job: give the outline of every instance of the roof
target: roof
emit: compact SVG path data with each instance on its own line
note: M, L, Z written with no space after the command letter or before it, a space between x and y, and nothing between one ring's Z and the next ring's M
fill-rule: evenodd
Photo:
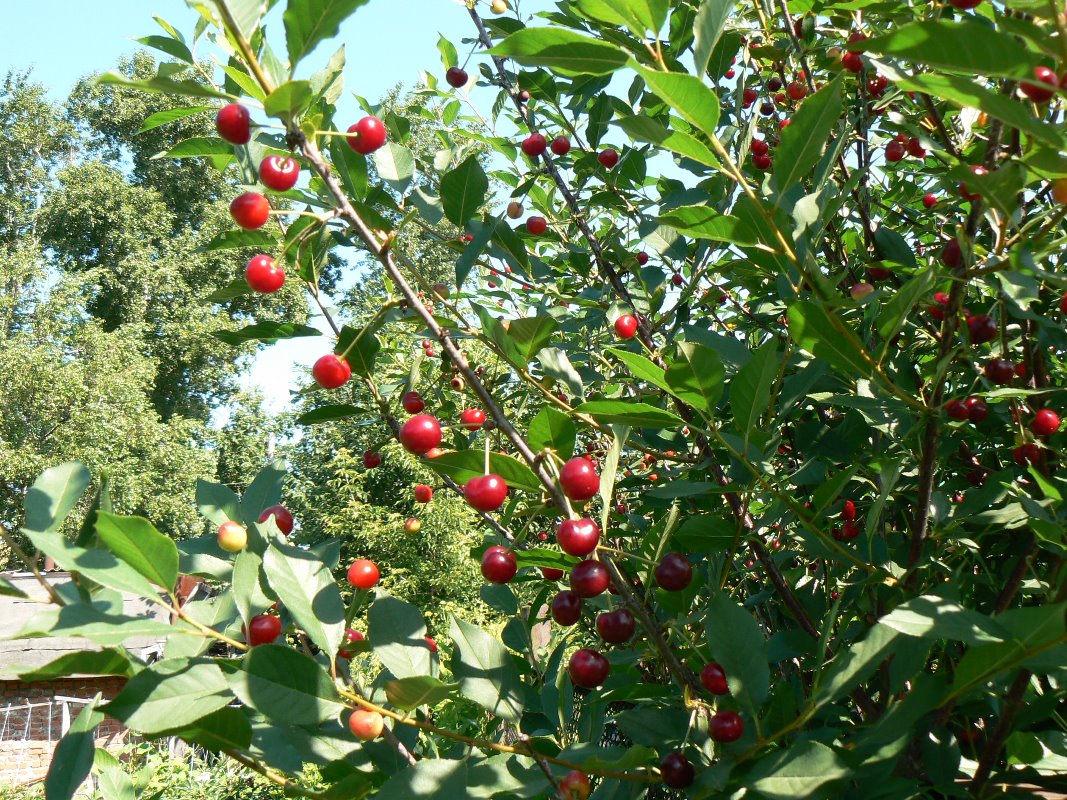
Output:
M0 680L16 680L20 673L39 668L61 656L72 652L102 649L89 639L77 637L55 637L24 639L12 639L43 606L39 601L47 600L48 594L31 572L7 572L0 575L28 597L0 596ZM169 622L167 611L137 595L125 594L123 598L123 614L131 616L151 617ZM162 652L164 639L142 636L129 638L123 645L130 653L142 659ZM41 574L52 586L71 582L71 573L55 571Z

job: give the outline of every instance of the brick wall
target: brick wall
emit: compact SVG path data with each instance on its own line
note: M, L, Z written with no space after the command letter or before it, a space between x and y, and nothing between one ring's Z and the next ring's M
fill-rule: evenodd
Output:
M66 698L90 700L99 692L105 700L113 698L126 682L124 678L112 677L95 679L75 678L45 682L27 683L14 680L0 681L0 785L24 784L43 778L48 768L54 748L63 733L63 702L56 698ZM112 750L122 745L126 730L112 719L106 719L97 730L97 745ZM72 723L85 706L81 703L69 702L67 706L67 720Z

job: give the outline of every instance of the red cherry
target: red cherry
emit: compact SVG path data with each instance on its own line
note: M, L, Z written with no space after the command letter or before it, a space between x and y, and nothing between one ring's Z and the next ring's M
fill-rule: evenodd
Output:
M990 317L986 315L970 315L966 319L969 335L973 344L980 344L990 341L996 337L998 332L997 326L994 320Z
M899 142L891 141L886 145L885 152L885 157L888 162L897 162L903 159L906 153L904 145L900 144Z
M364 452L363 459L363 464L366 469L371 469L375 468L381 464L381 455L377 452L368 450Z
M260 180L267 188L277 191L286 191L294 187L299 177L301 167L295 158L277 155L270 155L262 160L259 169Z
M285 280L285 272L269 255L260 254L251 258L246 267L245 274L247 283L252 290L261 293L270 294L281 288Z
M1012 453L1014 461L1021 467L1025 467L1028 463L1035 466L1039 463L1041 455L1041 450L1035 443L1026 443L1013 449Z
M247 642L251 646L255 646L272 643L280 636L282 629L280 618L274 616L264 614L253 616L249 622Z
M854 521L847 521L842 527L840 531L840 538L844 540L852 540L858 537L861 532L860 526Z
M591 784L587 775L579 770L573 770L561 779L559 785L563 797L567 800L585 800L589 797L591 790Z
M959 192L964 199L972 202L981 199L980 193L975 193L971 192L966 184L962 182L958 185ZM984 166L975 165L970 168L973 174L980 177L988 174L988 170Z
M882 75L877 75L877 76L869 80L867 84L868 91L872 96L877 98L883 94L888 85L888 79Z
M614 324L615 333L619 339L629 339L634 337L638 327L638 321L633 315L625 314L617 318Z
M654 576L658 585L667 591L680 591L685 589L690 583L692 579L692 567L688 560L680 553L667 553L654 570Z
M1002 359L991 359L985 365L983 370L986 377L995 384L1002 385L1010 383L1015 376L1014 365L1009 361Z
M373 116L367 116L348 128L346 141L353 150L363 155L367 155L377 150L385 144L387 137L386 129L383 123Z
M261 227L269 220L270 205L266 197L259 193L247 192L236 197L230 204L230 213L235 222L244 229L253 230Z
M1014 371L1017 376L1024 379L1027 377L1027 373L1026 366L1024 362L1020 362L1015 364Z
M963 256L962 249L957 239L954 238L945 244L941 252L940 259L943 265L950 269L958 269L963 263Z
M600 535L600 530L596 523L590 518L584 518L577 520L563 520L557 528L557 541L563 551L568 554L579 557L585 557L594 551L599 543Z
M647 252L641 251L636 254L636 258L638 265L643 266L647 264L649 260L649 256Z
M756 89L751 87L746 87L742 93L742 99L745 104L751 105L758 98L758 93Z
M294 518L292 514L288 509L281 505L272 505L263 510L257 520L260 523L265 523L273 514L275 518L275 523L281 532L287 536L291 533L294 527Z
M853 73L860 73L863 69L864 65L862 55L857 52L846 52L841 59L843 68Z
M555 596L551 604L551 614L556 623L565 626L575 625L580 617L583 601L580 596L569 590L564 590Z
M773 162L769 155L753 155L752 162L754 166L762 171L768 171L771 167Z
M409 391L402 396L401 401L401 405L407 413L413 414L417 414L425 408L425 403L418 392L413 391Z
M924 206L929 209L934 207L937 205L938 199L935 195L931 193L924 194L922 201Z
M598 153L598 160L601 165L610 170L615 167L619 160L619 154L614 148L607 148Z
M419 414L408 419L401 428L399 435L400 442L405 449L417 455L423 455L440 444L442 438L441 427L436 418L428 414Z
M1037 83L1026 81L1020 82L1020 90L1035 103L1042 104L1049 102L1055 94L1059 84L1058 77L1054 71L1044 66L1038 66L1033 70Z
M595 650L584 648L577 651L572 655L568 665L568 673L573 684L586 689L595 689L606 681L610 673L610 664L604 656Z
M438 646L434 639L428 635L423 637L431 653L438 653Z
M347 579L350 584L356 588L366 590L371 588L376 585L379 579L379 571L377 565L372 561L365 559L357 559L350 566L347 572Z
M968 397L965 402L968 412L968 419L974 424L978 424L984 421L988 415L988 406L981 398L973 397Z
M917 137L910 137L906 145L906 147L908 154L920 160L925 159L927 154L925 148L923 148L920 139Z
M533 133L523 140L521 147L522 151L528 156L532 158L536 158L545 152L547 145L547 140L541 133Z
M1061 313L1067 315L1067 291L1061 297L1059 304L1059 309Z
M851 500L845 500L841 514L841 518L845 520L853 520L856 516L856 510L854 502Z
M550 147L553 153L558 156L563 156L570 152L571 145L567 137L561 135L556 137L552 142Z
M486 580L499 584L506 584L514 577L517 571L517 560L515 554L504 547L497 545L487 549L481 560L481 571Z
M751 141L750 148L751 152L755 155L768 155L770 148L766 141L758 139L754 139Z
M678 272L672 275L671 280L674 286L678 286L682 285L683 281L682 277Z
M951 5L958 9L967 10L977 7L983 0L949 0Z
M967 407L965 401L958 399L953 399L946 404L945 409L948 416L953 419L964 421L969 419L969 412Z
M740 738L744 731L744 723L738 712L729 710L719 712L713 716L710 722L710 731L712 739L718 742L732 742Z
M413 493L415 501L422 504L429 503L431 500L434 492L430 486L423 484L419 484L414 487Z
M591 598L603 593L608 587L610 581L607 569L601 562L591 559L587 559L574 566L571 570L570 577L571 590L578 596L582 598Z
M486 413L480 409L474 408L468 408L463 411L461 415L461 425L468 430L473 431L480 429L486 422Z
M490 474L469 479L463 486L463 494L468 503L475 509L486 512L495 511L503 505L508 493L508 486L501 476L494 474Z
M736 70L732 67L729 67L725 73L725 78L729 80L734 78L736 74Z
M1058 431L1061 421L1059 416L1053 411L1049 409L1041 409L1036 412L1034 419L1031 425L1032 432L1037 436L1050 436Z
M623 607L614 611L602 613L596 618L596 627L599 635L606 642L612 644L621 644L627 642L633 636L636 626L634 618L631 612Z
M695 771L690 761L681 752L672 752L665 755L660 762L660 773L665 785L674 789L685 789L693 783L695 776Z
M567 461L560 471L559 482L564 493L570 500L581 501L588 500L600 490L600 479L591 462L583 457L576 457Z
M461 88L467 84L469 77L467 72L458 66L453 66L446 71L445 78L447 83L454 88Z
M335 389L345 384L351 376L351 368L346 360L332 353L320 357L313 366L312 375L315 381L322 387L326 389Z
M802 83L795 81L789 84L786 88L786 91L790 98L796 101L803 99L807 94L807 87Z
M531 216L526 221L526 228L529 233L533 235L539 236L543 234L547 231L547 221L542 216Z
M234 103L221 107L216 116L216 129L220 137L231 144L242 145L248 143L251 137L250 122L250 116L248 110L242 105Z
M700 676L701 683L708 692L717 695L726 695L729 691L726 674L721 665L716 662L710 662L703 667Z
M565 573L562 569L543 567L539 567L540 571L544 579L548 581L558 581L562 579ZM543 536L547 539L547 534L540 534Z
M890 279L893 275L893 271L885 267L876 266L872 266L867 269L868 276L874 281L882 281Z

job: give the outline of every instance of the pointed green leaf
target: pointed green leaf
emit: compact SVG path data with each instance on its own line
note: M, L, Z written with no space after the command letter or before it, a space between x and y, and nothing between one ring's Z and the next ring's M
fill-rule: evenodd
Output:
M674 361L669 365L665 373L665 379L673 394L696 408L705 412L713 411L722 395L725 369L721 359L715 351L703 345L685 341L678 346Z
M96 532L101 542L121 559L158 586L168 590L172 589L177 581L178 569L178 552L174 541L160 532L146 519L139 517L124 517L101 511L97 515Z
M840 76L831 83L805 99L792 117L790 125L782 130L774 161L774 176L779 192L784 193L808 175L819 161L840 118L843 105L842 94L842 80Z
M458 227L463 227L477 212L485 202L489 184L484 171L476 155L471 155L458 166L443 176L440 183L440 195L446 217Z
M293 323L283 322L263 321L245 327L237 331L226 330L214 331L211 335L225 343L235 346L251 341L260 341L266 343L273 343L279 340L302 337L314 337L322 335L320 331L309 326Z
M421 611L416 607L388 595L380 591L368 613L368 638L376 655L387 669L397 678L430 675L431 652L425 639L426 629Z
M562 459L569 459L573 454L577 436L575 424L568 415L550 406L545 405L538 413L531 422L529 426L527 439L531 448L536 452L546 449L553 449Z
M727 22L734 10L736 4L731 0L702 0L694 22L694 67L697 75L703 76L707 69L710 58Z
M719 593L709 602L705 618L705 627L708 644L714 659L724 667L732 695L737 698L754 716L768 695L770 682L767 642L759 625L751 614L724 594Z
M240 520L240 511L239 498L233 490L226 486L198 479L196 485L196 502L199 511L207 520L217 526L229 520Z
M735 427L747 441L751 433L768 407L772 388L779 372L779 361L775 339L771 339L753 353L752 359L739 371L730 383L730 404L734 413Z
M85 706L57 745L44 781L45 796L46 800L70 800L88 776L93 765L95 745L94 736L95 729L104 721L104 715L96 709L101 695L97 695L93 702Z
M68 462L44 471L27 491L24 503L25 515L24 528L30 531L51 532L58 529L84 493L90 482L89 470L80 462Z
M109 588L145 597L153 596L156 591L144 576L130 565L122 561L111 552L102 548L86 549L73 544L60 534L24 530L25 534L39 551L55 559L56 563L65 570L82 574L93 581Z
M136 732L152 734L189 724L229 704L233 698L222 670L214 661L178 658L161 661L142 671L129 680L121 692L102 709Z
M522 697L522 682L511 655L500 641L479 628L453 616L451 621L450 632L455 647L452 662L452 672L459 680L462 694L500 718L517 723L521 718L524 705Z
M667 0L578 0L578 11L594 19L613 25L625 26L636 36L643 39L648 33L657 34L666 20L668 9Z
M293 68L321 42L338 34L340 24L360 7L366 4L367 0L289 0L283 16L289 60Z
M129 677L138 670L139 666L134 664L126 650L121 648L106 648L95 651L79 651L65 654L38 668L19 674L19 680L27 682L47 681L77 675L92 675Z
M852 378L870 376L872 369L870 358L850 330L840 318L816 303L805 301L793 303L788 312L788 323L790 335L800 347L832 365L846 376Z
M698 78L684 73L662 72L644 68L631 61L631 65L645 81L650 91L657 95L685 120L696 127L710 137L715 136L720 114L720 105L717 95Z
M264 568L267 581L296 623L321 650L328 654L336 653L342 643L345 627L345 607L337 586L328 568L318 557L308 551L275 542L268 547L264 556Z
M487 52L491 55L510 57L523 66L544 67L566 76L611 74L627 63L627 56L621 49L604 41L591 38L562 28L536 27L519 29Z
M412 710L423 705L433 707L454 696L459 687L459 683L446 683L428 675L424 675L386 681L385 690L390 704L401 710Z
M229 676L229 685L241 701L273 721L296 725L315 725L341 713L343 705L331 678L323 668L308 656L292 648L274 644L256 646L245 656L240 669Z
M654 428L679 427L684 426L684 421L674 413L645 403L628 401L602 400L586 402L578 406L575 411L592 416L600 422L606 424L618 424L641 428Z

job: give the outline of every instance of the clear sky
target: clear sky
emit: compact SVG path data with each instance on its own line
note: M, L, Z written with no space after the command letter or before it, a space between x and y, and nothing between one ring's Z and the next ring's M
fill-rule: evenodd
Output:
M82 0L34 0L30 2L3 2L6 36L0 52L0 71L32 69L33 78L47 86L56 100L64 99L80 77L112 68L120 57L141 47L134 39L162 32L152 18L159 15L190 39L197 15L181 0L105 0L88 4ZM305 75L322 65L342 41L346 46L346 88L375 102L398 82L409 88L417 84L422 70L442 71L436 44L441 32L461 50L461 60L469 49L460 42L474 33L463 3L456 0L371 0L343 24L338 41L323 43L299 70ZM295 339L263 349L245 382L262 390L272 411L282 410L291 390L306 382L311 363L330 346L323 339ZM280 16L285 4L283 0L271 13L267 32L284 53ZM524 0L520 6L525 13L550 6L548 0ZM339 105L356 113L356 106L350 95Z

